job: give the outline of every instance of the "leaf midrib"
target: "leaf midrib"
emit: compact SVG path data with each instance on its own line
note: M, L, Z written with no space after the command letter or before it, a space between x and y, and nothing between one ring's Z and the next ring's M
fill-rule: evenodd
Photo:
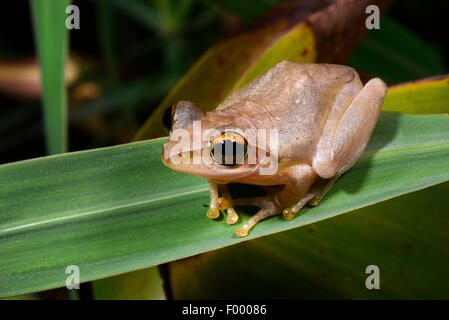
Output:
M203 186L203 187L194 189L190 188L187 191L174 193L164 193L158 197L152 197L152 198L139 201L135 201L136 198L127 201L123 204L112 206L105 208L86 211L83 208L75 211L83 211L67 215L62 215L44 220L40 220L34 219L35 220L24 221L20 224L15 224L3 225L7 228L0 229L0 236L9 235L32 229L37 226L54 223L56 224L60 222L96 214L100 214L124 208L137 206L150 203L169 199L188 195L203 192L208 190L208 188ZM63 211L63 214L68 213ZM27 222L24 225L23 222ZM74 211L67 211L72 212Z

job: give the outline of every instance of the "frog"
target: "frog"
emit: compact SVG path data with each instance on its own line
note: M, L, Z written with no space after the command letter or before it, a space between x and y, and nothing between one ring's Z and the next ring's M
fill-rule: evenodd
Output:
M256 206L259 210L234 232L239 237L246 237L251 229L263 219L281 214L288 220L292 220L305 205L316 206L330 190L338 179L355 164L365 149L379 117L383 101L388 90L386 84L379 78L372 78L364 86L354 68L342 65L319 63L302 63L282 61L230 94L213 110L204 113L192 102L182 100L172 106L170 113L172 131L169 138L163 145L162 162L173 170L206 178L210 192L210 203L206 215L213 220L219 218L221 210L227 214L226 222L231 225L237 223L239 216L235 208L239 206ZM268 191L264 196L232 198L228 189L231 183L246 184L260 186ZM249 139L245 132L252 132L260 130L275 130L276 143L266 143L262 140ZM179 145L180 136L189 140L182 149ZM270 174L266 173L273 163L277 164ZM201 156L201 161L193 161L196 154ZM249 154L256 155L249 161ZM173 132L183 130L182 135Z

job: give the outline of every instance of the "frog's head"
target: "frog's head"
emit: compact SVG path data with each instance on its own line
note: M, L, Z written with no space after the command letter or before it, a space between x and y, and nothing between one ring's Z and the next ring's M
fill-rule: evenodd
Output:
M233 181L237 183L240 179L259 174L257 168L266 166L266 159L258 161L258 149L253 131L249 122L227 109L217 110L203 114L192 102L180 101L167 112L164 118L172 121L164 121L171 129L169 140L163 144L162 162L173 170L207 178L219 182L227 183Z

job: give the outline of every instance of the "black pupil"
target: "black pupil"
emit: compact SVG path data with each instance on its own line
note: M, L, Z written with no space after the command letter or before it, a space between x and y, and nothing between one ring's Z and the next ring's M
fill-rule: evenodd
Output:
M234 166L243 163L245 157L246 151L246 146L242 144L238 143L235 140L227 139L219 143L214 145L211 151L211 153L216 162L222 165L229 166Z

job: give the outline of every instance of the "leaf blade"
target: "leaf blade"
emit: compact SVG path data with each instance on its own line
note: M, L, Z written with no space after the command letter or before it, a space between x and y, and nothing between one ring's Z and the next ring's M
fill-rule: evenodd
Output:
M448 180L447 168L449 156L448 117L438 115L421 116L384 112L365 156L340 180L321 204L315 208L306 210L293 221L284 221L280 216L269 219L258 225L246 240L234 236L234 227L227 226L225 221L213 222L206 218L204 205L208 203L209 196L205 179L173 172L162 165L160 159L162 139L76 153L66 154L0 166L0 180L12 182L0 186L0 296L8 296L65 285L65 266L72 264L80 266L81 282L97 279L163 263L322 220L367 205ZM249 217L243 213L243 221Z
M448 74L430 78L404 83L390 87L383 105L383 110L395 111L416 114L428 114L449 113L449 76Z
M403 196L304 227L276 234L190 258L172 262L168 266L170 289L174 299L236 299L250 297L257 299L447 299L449 279L446 271L449 266L447 255L447 214L442 208L446 207L446 196L449 190L449 181L442 184ZM380 271L380 290L367 290L365 283L370 274L365 272L368 265L376 265Z
M43 95L43 106L46 132L47 150L49 154L55 154L65 152L67 148L67 103L65 83L64 78L68 46L68 32L65 25L66 13L65 14L66 7L70 4L70 0L32 0L31 3L37 50L41 67Z

